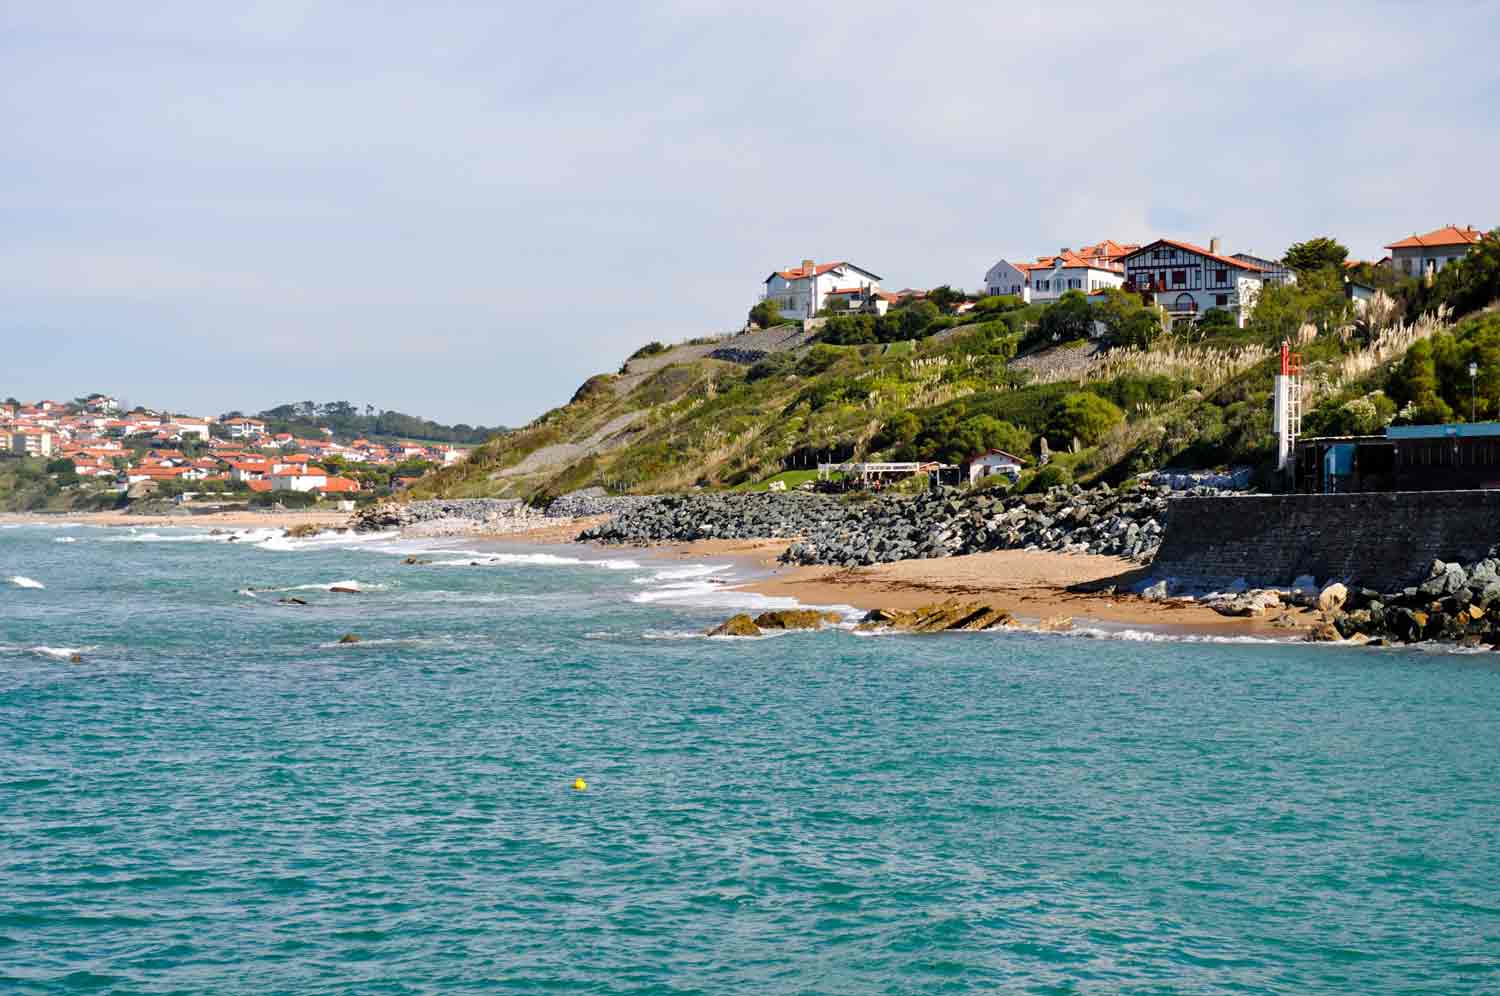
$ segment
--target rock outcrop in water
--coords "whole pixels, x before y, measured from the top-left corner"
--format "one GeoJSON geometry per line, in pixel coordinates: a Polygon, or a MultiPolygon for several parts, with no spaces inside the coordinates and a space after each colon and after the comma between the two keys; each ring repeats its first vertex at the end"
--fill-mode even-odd
{"type": "Polygon", "coordinates": [[[980,602],[966,603],[950,600],[942,603],[928,605],[909,610],[878,609],[870,611],[855,628],[860,631],[891,631],[921,633],[949,631],[980,631],[1013,626],[1015,621],[1009,612],[980,602]]]}
{"type": "MultiPolygon", "coordinates": [[[[1015,621],[1009,612],[980,602],[966,603],[951,600],[909,610],[878,609],[868,612],[855,629],[862,632],[889,631],[920,633],[947,631],[979,631],[1015,625],[1015,621]]],[[[748,614],[737,614],[708,632],[708,636],[759,636],[774,630],[817,630],[843,621],[838,613],[808,609],[768,611],[753,619],[748,614]]]]}
{"type": "MultiPolygon", "coordinates": [[[[1171,489],[1147,486],[1121,490],[1104,487],[1086,489],[1076,486],[1055,488],[1043,494],[1006,497],[987,492],[933,491],[914,497],[886,496],[862,500],[803,494],[707,494],[657,497],[619,513],[612,521],[583,532],[578,539],[610,543],[644,544],[712,539],[795,538],[781,559],[786,563],[852,566],[953,556],[1000,549],[1033,549],[1113,555],[1144,562],[1152,557],[1162,538],[1161,516],[1171,489]]],[[[1191,494],[1215,494],[1211,489],[1195,489],[1191,494]]]]}

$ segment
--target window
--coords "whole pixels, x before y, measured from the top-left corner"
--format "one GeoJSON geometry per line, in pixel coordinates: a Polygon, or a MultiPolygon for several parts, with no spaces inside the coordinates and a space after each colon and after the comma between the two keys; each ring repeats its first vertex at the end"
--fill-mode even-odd
{"type": "Polygon", "coordinates": [[[1081,289],[1081,280],[1077,278],[1070,278],[1068,281],[1068,287],[1071,289],[1081,289]]]}
{"type": "Polygon", "coordinates": [[[1172,285],[1179,287],[1186,286],[1186,270],[1174,270],[1172,273],[1172,285]]]}
{"type": "Polygon", "coordinates": [[[1229,303],[1229,295],[1225,294],[1217,294],[1215,297],[1215,305],[1219,307],[1227,307],[1229,303]]]}
{"type": "Polygon", "coordinates": [[[1227,284],[1229,282],[1228,271],[1227,269],[1222,268],[1214,271],[1214,278],[1216,282],[1221,285],[1227,284]]]}
{"type": "Polygon", "coordinates": [[[1170,258],[1170,250],[1166,249],[1158,249],[1154,251],[1154,258],[1158,260],[1165,260],[1170,258]]]}
{"type": "Polygon", "coordinates": [[[1412,272],[1412,262],[1410,258],[1402,260],[1402,268],[1404,273],[1409,276],[1412,272]]]}

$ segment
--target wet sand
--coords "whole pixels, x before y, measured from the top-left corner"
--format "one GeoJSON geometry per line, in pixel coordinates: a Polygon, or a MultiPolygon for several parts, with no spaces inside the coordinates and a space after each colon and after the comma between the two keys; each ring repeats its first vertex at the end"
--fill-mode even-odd
{"type": "Polygon", "coordinates": [[[847,605],[862,609],[909,609],[953,599],[1005,609],[1020,619],[1033,621],[1070,616],[1076,625],[1097,622],[1177,634],[1297,639],[1316,619],[1310,612],[1296,616],[1297,629],[1272,626],[1269,617],[1257,619],[1226,617],[1202,605],[1183,600],[1151,601],[1130,593],[1129,589],[1145,576],[1145,569],[1133,562],[1113,557],[1037,551],[995,551],[959,557],[907,561],[856,568],[783,566],[775,560],[788,544],[785,540],[716,540],[651,548],[654,554],[675,559],[733,558],[764,576],[735,587],[767,596],[792,597],[807,605],[847,605]]]}

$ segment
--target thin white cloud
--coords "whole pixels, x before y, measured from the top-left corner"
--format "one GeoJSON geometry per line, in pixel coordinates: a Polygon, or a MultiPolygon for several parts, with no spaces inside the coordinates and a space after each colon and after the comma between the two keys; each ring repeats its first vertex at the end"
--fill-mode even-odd
{"type": "MultiPolygon", "coordinates": [[[[1162,4],[1112,13],[1099,24],[1039,5],[872,2],[785,6],[728,3],[499,5],[456,1],[408,8],[279,0],[220,8],[179,0],[139,7],[63,0],[0,11],[7,46],[0,116],[9,152],[0,162],[0,337],[7,346],[43,328],[103,342],[77,361],[82,388],[122,378],[116,389],[178,405],[218,402],[239,376],[239,408],[331,393],[399,407],[438,398],[429,414],[472,421],[524,421],[645,341],[726,329],[741,321],[766,270],[807,256],[856,258],[898,286],[973,285],[997,255],[1031,255],[1100,238],[1223,237],[1230,247],[1272,254],[1308,234],[1336,234],[1362,256],[1410,230],[1449,222],[1500,225],[1500,203],[1483,165],[1500,154],[1495,17],[1486,3],[1338,6],[1162,4]],[[143,357],[185,340],[204,345],[168,372],[143,357]],[[233,349],[234,371],[219,370],[214,349],[233,349]]],[[[61,393],[55,365],[20,350],[5,392],[61,393]]]]}

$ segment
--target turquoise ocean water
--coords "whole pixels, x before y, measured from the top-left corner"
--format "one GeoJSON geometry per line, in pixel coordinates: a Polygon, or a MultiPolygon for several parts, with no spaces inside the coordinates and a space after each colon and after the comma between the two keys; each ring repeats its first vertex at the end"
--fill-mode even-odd
{"type": "Polygon", "coordinates": [[[421,543],[223,542],[195,531],[26,527],[0,529],[0,993],[1500,993],[1500,670],[1494,656],[998,634],[866,638],[836,631],[735,642],[694,637],[744,599],[716,589],[717,567],[515,548],[499,559],[446,552],[424,567],[401,564],[421,543]],[[364,594],[329,594],[328,584],[350,579],[364,594]]]}

